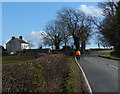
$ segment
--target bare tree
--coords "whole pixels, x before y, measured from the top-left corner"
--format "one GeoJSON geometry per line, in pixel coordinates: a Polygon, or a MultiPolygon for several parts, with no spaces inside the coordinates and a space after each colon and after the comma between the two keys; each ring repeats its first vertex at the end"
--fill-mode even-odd
{"type": "Polygon", "coordinates": [[[46,45],[51,46],[52,47],[52,51],[53,49],[54,43],[52,39],[47,35],[48,36],[44,35],[43,36],[43,44],[46,45]]]}
{"type": "Polygon", "coordinates": [[[85,51],[86,44],[87,44],[89,39],[91,35],[91,27],[86,27],[84,28],[83,28],[81,36],[81,50],[84,51],[85,51]]]}
{"type": "Polygon", "coordinates": [[[98,46],[99,50],[101,45],[102,46],[105,48],[107,47],[107,48],[112,46],[110,44],[107,40],[102,34],[98,33],[97,34],[95,38],[95,42],[98,46]]]}
{"type": "Polygon", "coordinates": [[[86,42],[86,40],[89,38],[87,38],[90,34],[90,32],[91,28],[90,30],[91,22],[90,18],[92,17],[90,17],[85,15],[83,12],[74,10],[75,9],[68,8],[64,8],[60,11],[58,11],[57,16],[58,14],[58,19],[63,22],[65,27],[67,27],[68,30],[70,35],[72,36],[74,40],[74,44],[76,48],[76,49],[80,49],[80,44],[81,42],[81,46],[82,50],[85,50],[86,42]]]}
{"type": "Polygon", "coordinates": [[[48,35],[44,36],[44,42],[48,44],[53,46],[54,45],[56,50],[58,50],[60,47],[60,45],[62,41],[62,36],[63,38],[60,26],[58,22],[56,21],[52,21],[50,22],[46,25],[45,30],[47,34],[48,35]]]}
{"type": "Polygon", "coordinates": [[[61,30],[62,38],[62,42],[65,47],[65,50],[67,48],[67,44],[69,39],[70,39],[70,35],[68,29],[65,24],[65,23],[59,20],[57,22],[59,26],[60,32],[61,30]]]}

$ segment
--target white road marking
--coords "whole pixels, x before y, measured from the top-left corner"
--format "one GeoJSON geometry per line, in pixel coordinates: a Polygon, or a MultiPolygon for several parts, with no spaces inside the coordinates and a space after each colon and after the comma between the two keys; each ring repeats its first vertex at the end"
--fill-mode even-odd
{"type": "MultiPolygon", "coordinates": [[[[110,64],[106,63],[106,65],[118,70],[119,68],[110,64]]],[[[104,63],[105,64],[104,62],[100,62],[100,63],[104,63]]]]}
{"type": "Polygon", "coordinates": [[[116,67],[112,65],[108,64],[108,66],[110,66],[118,70],[119,68],[116,67]]]}
{"type": "Polygon", "coordinates": [[[83,70],[83,69],[78,62],[76,58],[75,59],[75,60],[80,69],[81,70],[84,77],[87,85],[89,89],[89,93],[92,94],[93,94],[93,92],[91,88],[90,84],[83,70]]]}

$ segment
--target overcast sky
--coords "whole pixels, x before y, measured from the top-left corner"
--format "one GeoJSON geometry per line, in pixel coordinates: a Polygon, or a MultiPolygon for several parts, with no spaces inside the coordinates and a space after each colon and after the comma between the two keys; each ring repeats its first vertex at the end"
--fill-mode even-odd
{"type": "MultiPolygon", "coordinates": [[[[51,20],[55,19],[56,17],[56,12],[64,7],[71,7],[75,9],[77,9],[84,12],[87,16],[88,15],[99,17],[101,16],[102,10],[96,5],[99,3],[95,2],[71,2],[73,3],[67,2],[36,2],[38,3],[25,2],[13,3],[15,2],[9,3],[6,2],[2,3],[2,22],[3,28],[2,27],[3,31],[2,41],[4,45],[12,36],[18,37],[22,35],[25,40],[33,40],[34,44],[37,46],[38,43],[41,43],[42,37],[40,35],[43,30],[45,25],[51,20]]],[[[93,47],[97,47],[94,43],[94,42],[91,38],[91,45],[86,46],[89,48],[93,47]]]]}

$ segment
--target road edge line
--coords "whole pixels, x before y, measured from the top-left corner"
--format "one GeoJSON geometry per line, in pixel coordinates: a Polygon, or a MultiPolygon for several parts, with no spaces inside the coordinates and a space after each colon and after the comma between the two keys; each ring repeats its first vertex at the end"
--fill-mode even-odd
{"type": "Polygon", "coordinates": [[[83,75],[85,79],[85,81],[88,87],[90,93],[93,94],[93,92],[91,88],[90,84],[86,76],[84,71],[83,70],[83,69],[78,62],[76,58],[75,59],[75,60],[77,64],[82,72],[83,75]]]}

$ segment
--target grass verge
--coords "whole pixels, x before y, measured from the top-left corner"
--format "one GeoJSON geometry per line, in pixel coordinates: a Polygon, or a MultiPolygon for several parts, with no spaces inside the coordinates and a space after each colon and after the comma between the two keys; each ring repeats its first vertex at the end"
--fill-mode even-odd
{"type": "Polygon", "coordinates": [[[44,74],[43,73],[44,69],[40,64],[36,62],[37,63],[32,64],[34,63],[29,64],[28,68],[29,66],[31,70],[32,69],[33,70],[36,75],[37,73],[37,79],[38,77],[37,82],[38,86],[40,91],[42,91],[42,89],[45,84],[44,74]]]}
{"type": "Polygon", "coordinates": [[[6,64],[20,62],[30,60],[35,59],[35,56],[33,55],[23,55],[19,56],[18,55],[14,56],[2,56],[2,63],[3,65],[6,64]]]}
{"type": "Polygon", "coordinates": [[[65,82],[65,85],[64,92],[81,92],[80,87],[81,89],[80,85],[81,87],[80,82],[80,70],[78,66],[75,62],[74,58],[68,58],[69,62],[70,60],[69,67],[69,71],[68,76],[65,82]]]}
{"type": "Polygon", "coordinates": [[[120,60],[120,58],[113,56],[110,54],[112,52],[108,52],[104,53],[97,56],[110,59],[119,60],[120,60]]]}

